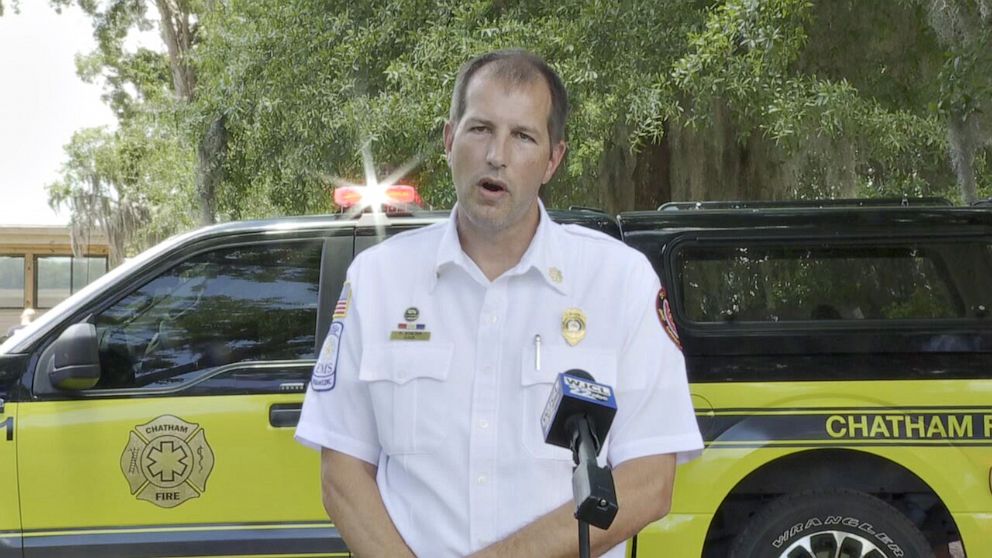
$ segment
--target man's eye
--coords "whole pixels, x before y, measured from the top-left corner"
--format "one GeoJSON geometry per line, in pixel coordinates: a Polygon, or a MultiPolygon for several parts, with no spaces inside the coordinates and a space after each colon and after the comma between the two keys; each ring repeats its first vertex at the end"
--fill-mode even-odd
{"type": "Polygon", "coordinates": [[[522,132],[519,132],[516,134],[518,138],[529,142],[533,142],[535,141],[533,137],[527,134],[522,132]]]}
{"type": "Polygon", "coordinates": [[[485,126],[474,126],[469,129],[469,131],[476,133],[480,133],[488,131],[488,128],[485,126]]]}

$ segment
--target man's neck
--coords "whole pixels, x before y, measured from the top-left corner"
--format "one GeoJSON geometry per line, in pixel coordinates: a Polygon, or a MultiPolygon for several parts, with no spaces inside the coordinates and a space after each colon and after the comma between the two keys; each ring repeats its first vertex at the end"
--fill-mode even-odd
{"type": "Polygon", "coordinates": [[[491,282],[519,263],[534,237],[540,220],[540,212],[529,226],[512,228],[497,232],[480,230],[472,226],[463,218],[456,214],[456,226],[460,244],[463,250],[476,264],[491,282]]]}

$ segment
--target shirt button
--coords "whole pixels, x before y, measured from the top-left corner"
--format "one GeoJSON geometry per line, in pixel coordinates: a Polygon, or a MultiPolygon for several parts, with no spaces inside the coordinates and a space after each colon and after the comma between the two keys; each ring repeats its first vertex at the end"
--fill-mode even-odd
{"type": "Polygon", "coordinates": [[[479,427],[483,429],[484,429],[488,428],[489,424],[489,422],[487,420],[483,419],[479,421],[479,427]]]}
{"type": "Polygon", "coordinates": [[[496,324],[499,320],[499,316],[495,314],[494,314],[490,316],[490,321],[492,324],[496,324]]]}
{"type": "Polygon", "coordinates": [[[480,484],[485,484],[488,480],[486,475],[479,475],[477,479],[477,483],[480,484]]]}

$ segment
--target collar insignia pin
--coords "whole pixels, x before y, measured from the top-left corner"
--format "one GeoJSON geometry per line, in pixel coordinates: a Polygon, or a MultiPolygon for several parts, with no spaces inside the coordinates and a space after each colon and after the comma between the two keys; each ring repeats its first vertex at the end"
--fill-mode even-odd
{"type": "Polygon", "coordinates": [[[561,283],[563,278],[562,273],[559,269],[555,267],[551,267],[549,270],[549,275],[552,281],[557,284],[561,283]]]}
{"type": "Polygon", "coordinates": [[[562,316],[561,327],[562,334],[567,343],[571,346],[575,346],[584,339],[586,332],[586,316],[582,310],[577,308],[570,308],[565,310],[562,316]]]}

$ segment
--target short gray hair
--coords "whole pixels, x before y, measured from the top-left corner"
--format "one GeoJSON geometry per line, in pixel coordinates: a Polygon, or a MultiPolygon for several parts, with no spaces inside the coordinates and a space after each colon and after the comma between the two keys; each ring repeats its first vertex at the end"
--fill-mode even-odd
{"type": "Polygon", "coordinates": [[[490,66],[494,77],[514,85],[528,84],[540,77],[546,81],[551,97],[551,109],[549,113],[547,127],[552,147],[566,138],[566,122],[569,110],[567,92],[560,77],[541,57],[522,49],[504,49],[483,54],[464,63],[459,70],[453,92],[449,118],[453,124],[459,122],[465,111],[465,98],[468,85],[472,77],[482,68],[490,66]]]}

